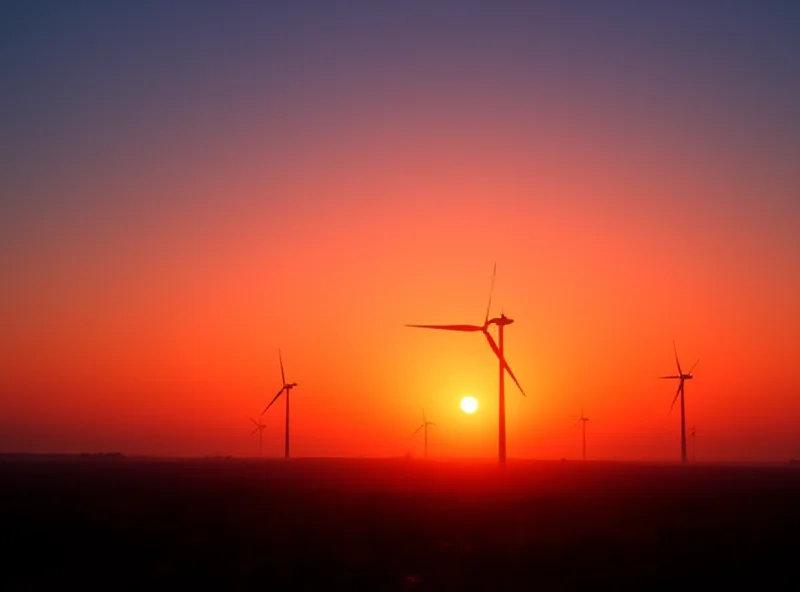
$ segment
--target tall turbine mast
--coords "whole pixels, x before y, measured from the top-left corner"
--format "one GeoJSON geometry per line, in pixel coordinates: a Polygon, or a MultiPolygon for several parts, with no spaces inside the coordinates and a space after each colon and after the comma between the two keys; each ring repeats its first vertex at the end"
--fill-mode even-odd
{"type": "Polygon", "coordinates": [[[283,393],[286,392],[285,423],[285,457],[286,459],[290,458],[290,391],[297,386],[297,383],[287,383],[285,377],[284,368],[282,362],[281,352],[279,349],[279,359],[282,381],[283,386],[262,412],[262,416],[283,393]]]}
{"type": "Polygon", "coordinates": [[[428,456],[428,426],[436,426],[436,423],[427,421],[425,413],[423,408],[423,423],[412,433],[412,437],[421,430],[423,430],[424,438],[424,457],[427,458],[428,456]]]}
{"type": "Polygon", "coordinates": [[[680,399],[681,421],[681,460],[683,463],[687,462],[686,432],[685,409],[685,381],[693,378],[691,372],[699,362],[699,358],[686,373],[683,372],[679,361],[675,343],[673,340],[673,346],[678,374],[676,375],[664,376],[658,377],[662,379],[679,379],[678,387],[670,409],[670,413],[679,397],[680,399]]]}
{"type": "Polygon", "coordinates": [[[259,456],[262,456],[263,432],[266,426],[260,421],[257,422],[254,418],[250,418],[252,422],[256,427],[251,431],[251,436],[258,433],[259,437],[259,456]]]}
{"type": "Polygon", "coordinates": [[[581,414],[577,421],[575,425],[581,424],[582,428],[582,457],[585,462],[587,458],[586,449],[586,424],[589,420],[589,418],[585,417],[582,408],[581,410],[581,414]]]}
{"type": "Polygon", "coordinates": [[[513,323],[513,319],[506,317],[502,311],[500,317],[489,318],[493,290],[496,273],[496,263],[495,263],[492,276],[489,299],[484,322],[482,326],[472,325],[429,325],[407,324],[408,327],[434,329],[465,332],[482,332],[499,362],[498,447],[499,464],[504,467],[506,463],[506,436],[504,376],[507,372],[525,397],[524,391],[504,357],[504,327],[513,323]],[[489,330],[490,325],[496,325],[498,330],[498,339],[496,343],[489,330]]]}

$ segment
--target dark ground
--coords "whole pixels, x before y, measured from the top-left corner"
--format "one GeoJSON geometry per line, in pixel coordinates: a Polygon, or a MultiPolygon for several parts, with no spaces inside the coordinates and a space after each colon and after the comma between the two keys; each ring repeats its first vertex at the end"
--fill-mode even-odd
{"type": "Polygon", "coordinates": [[[0,460],[0,541],[3,557],[0,588],[7,590],[42,589],[46,586],[116,589],[160,588],[183,589],[198,583],[218,589],[265,589],[288,586],[292,589],[443,590],[569,589],[586,588],[653,588],[771,582],[784,588],[797,588],[800,515],[800,470],[796,466],[766,467],[646,465],[581,462],[510,462],[505,471],[489,465],[398,460],[208,460],[156,461],[130,459],[12,460],[0,460]]]}

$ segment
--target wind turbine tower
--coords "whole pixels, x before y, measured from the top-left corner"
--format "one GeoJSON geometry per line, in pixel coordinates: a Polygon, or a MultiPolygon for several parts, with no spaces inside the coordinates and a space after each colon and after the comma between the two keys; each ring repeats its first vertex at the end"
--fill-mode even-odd
{"type": "Polygon", "coordinates": [[[279,359],[283,386],[262,412],[262,416],[283,393],[286,392],[285,423],[285,457],[286,459],[290,458],[290,391],[297,386],[297,383],[287,383],[285,377],[284,368],[282,362],[282,357],[279,349],[279,359]]]}
{"type": "Polygon", "coordinates": [[[691,433],[690,433],[692,440],[693,463],[694,462],[696,461],[696,430],[694,426],[691,429],[691,433]]]}
{"type": "Polygon", "coordinates": [[[424,410],[423,411],[423,423],[412,433],[412,437],[421,430],[424,430],[424,457],[427,458],[428,456],[428,426],[435,426],[438,424],[431,422],[427,421],[424,410]]]}
{"type": "Polygon", "coordinates": [[[489,318],[490,307],[496,271],[496,264],[495,264],[492,277],[489,300],[483,325],[429,325],[407,324],[408,327],[467,332],[482,332],[499,362],[499,394],[498,433],[498,452],[500,466],[506,466],[506,437],[504,376],[506,371],[525,397],[525,393],[504,357],[504,328],[515,322],[501,313],[500,317],[489,318]],[[496,325],[498,330],[498,339],[496,343],[489,330],[491,325],[496,325]]]}
{"type": "Polygon", "coordinates": [[[267,426],[260,421],[256,421],[255,419],[251,418],[251,420],[256,426],[251,433],[251,436],[257,433],[259,434],[259,456],[262,456],[263,431],[267,426]]]}
{"type": "Polygon", "coordinates": [[[582,449],[583,459],[585,462],[587,458],[586,449],[586,424],[589,420],[589,418],[585,417],[582,408],[581,410],[581,414],[577,421],[575,425],[581,424],[582,430],[582,449]]]}
{"type": "Polygon", "coordinates": [[[685,463],[687,459],[686,434],[685,411],[685,404],[684,389],[685,381],[693,378],[691,372],[699,362],[699,358],[691,367],[688,372],[683,373],[679,360],[674,340],[673,345],[678,373],[677,375],[664,376],[658,377],[662,379],[679,379],[679,384],[670,409],[670,413],[679,397],[680,399],[681,423],[681,461],[685,463]]]}

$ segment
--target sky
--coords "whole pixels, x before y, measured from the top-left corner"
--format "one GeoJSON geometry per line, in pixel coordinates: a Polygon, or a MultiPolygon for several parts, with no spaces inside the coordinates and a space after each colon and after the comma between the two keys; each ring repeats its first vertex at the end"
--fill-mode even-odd
{"type": "MultiPolygon", "coordinates": [[[[686,388],[687,426],[695,426],[697,460],[785,460],[800,455],[800,375],[795,371],[800,342],[800,8],[789,2],[303,2],[3,2],[0,18],[0,452],[121,452],[132,455],[194,456],[259,454],[251,423],[281,387],[279,348],[288,380],[299,383],[291,396],[292,456],[420,456],[422,409],[430,420],[430,456],[491,459],[497,455],[498,361],[481,335],[410,329],[406,323],[482,323],[496,262],[492,309],[515,320],[505,331],[505,355],[527,396],[506,379],[508,455],[517,458],[580,458],[580,409],[587,415],[588,457],[615,460],[678,460],[680,452],[678,405],[670,414],[676,383],[656,377],[675,373],[673,339],[684,369],[700,360],[686,388]],[[475,395],[480,409],[470,416],[458,409],[462,396],[475,395]]],[[[283,455],[284,402],[280,400],[264,414],[264,456],[283,455]]]]}

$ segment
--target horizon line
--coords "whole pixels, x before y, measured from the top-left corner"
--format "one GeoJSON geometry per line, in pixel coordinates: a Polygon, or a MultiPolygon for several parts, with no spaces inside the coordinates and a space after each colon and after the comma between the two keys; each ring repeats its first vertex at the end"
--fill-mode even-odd
{"type": "MultiPolygon", "coordinates": [[[[310,456],[294,457],[287,459],[279,455],[266,457],[226,455],[159,455],[137,454],[131,455],[116,451],[109,452],[0,452],[0,460],[16,457],[25,458],[82,459],[80,458],[173,461],[218,461],[279,462],[330,461],[403,461],[423,463],[438,463],[445,462],[462,463],[495,464],[496,460],[492,457],[429,457],[401,455],[379,456],[310,456]]],[[[700,460],[684,463],[679,459],[606,459],[556,458],[508,457],[507,461],[519,463],[532,462],[536,463],[611,464],[672,464],[689,466],[694,465],[771,465],[800,464],[800,459],[793,457],[783,460],[700,460]]]]}

